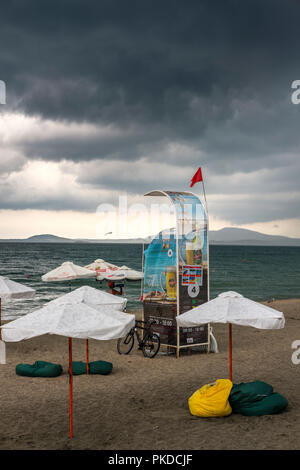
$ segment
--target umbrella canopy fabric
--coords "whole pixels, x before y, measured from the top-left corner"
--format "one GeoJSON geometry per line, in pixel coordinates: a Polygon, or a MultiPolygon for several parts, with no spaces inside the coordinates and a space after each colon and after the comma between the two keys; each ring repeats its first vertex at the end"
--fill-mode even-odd
{"type": "Polygon", "coordinates": [[[46,306],[52,305],[56,305],[82,303],[98,308],[103,311],[108,311],[117,310],[122,311],[125,309],[127,302],[126,298],[116,296],[98,289],[88,286],[82,286],[49,302],[46,306]]]}
{"type": "Polygon", "coordinates": [[[125,279],[130,280],[141,280],[145,277],[144,276],[143,272],[140,272],[132,269],[124,265],[122,266],[121,266],[117,272],[118,273],[123,273],[125,277],[125,279]]]}
{"type": "MultiPolygon", "coordinates": [[[[13,299],[17,299],[22,298],[28,299],[32,298],[35,294],[36,290],[19,283],[13,281],[6,277],[0,276],[0,327],[2,323],[1,313],[2,307],[2,300],[6,301],[10,301],[13,299]]],[[[2,334],[0,329],[0,364],[6,364],[6,358],[5,345],[2,341],[2,334]]]]}
{"type": "Polygon", "coordinates": [[[84,267],[88,269],[95,270],[97,275],[97,280],[105,280],[116,281],[125,280],[130,280],[134,281],[143,279],[143,273],[132,269],[124,265],[120,267],[110,263],[106,262],[102,259],[97,259],[92,263],[84,267]]]}
{"type": "Polygon", "coordinates": [[[88,269],[96,271],[101,271],[105,272],[107,270],[114,270],[119,269],[118,266],[115,265],[111,263],[106,262],[102,259],[96,259],[95,261],[90,264],[85,266],[86,269],[88,269]]]}
{"type": "Polygon", "coordinates": [[[261,329],[279,329],[284,327],[285,321],[283,313],[269,307],[246,298],[235,292],[229,291],[219,295],[218,297],[180,315],[176,318],[178,327],[193,327],[200,324],[215,323],[229,323],[244,326],[249,326],[261,329]]]}
{"type": "Polygon", "coordinates": [[[128,314],[112,309],[113,315],[106,311],[102,312],[97,308],[86,304],[82,302],[75,304],[69,303],[57,305],[50,302],[45,307],[8,323],[2,327],[2,339],[6,342],[15,342],[46,334],[55,334],[72,338],[107,340],[116,339],[126,335],[135,324],[135,315],[128,314]]]}
{"type": "Polygon", "coordinates": [[[68,261],[63,263],[58,267],[42,276],[42,280],[45,282],[59,281],[79,279],[90,278],[96,276],[96,271],[87,269],[81,266],[76,265],[72,262],[68,261]]]}
{"type": "Polygon", "coordinates": [[[0,297],[2,300],[9,301],[13,299],[24,298],[32,298],[35,294],[35,290],[31,288],[11,280],[6,277],[0,276],[0,297]]]}
{"type": "Polygon", "coordinates": [[[107,272],[106,274],[102,273],[98,275],[97,276],[97,280],[103,280],[114,281],[118,281],[125,280],[125,274],[124,272],[119,270],[116,270],[112,272],[107,272]]]}

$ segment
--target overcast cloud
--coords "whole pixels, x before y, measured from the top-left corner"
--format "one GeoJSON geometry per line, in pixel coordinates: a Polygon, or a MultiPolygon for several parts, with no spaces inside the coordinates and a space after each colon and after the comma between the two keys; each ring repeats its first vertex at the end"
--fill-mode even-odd
{"type": "Polygon", "coordinates": [[[144,202],[142,195],[153,188],[188,190],[189,181],[198,167],[202,166],[211,215],[238,225],[269,221],[299,218],[300,191],[299,187],[300,167],[300,106],[291,104],[292,82],[300,77],[300,52],[298,45],[300,17],[300,5],[298,1],[260,0],[228,1],[121,0],[81,1],[73,0],[37,1],[27,0],[1,5],[0,28],[0,79],[5,81],[7,89],[6,105],[0,105],[0,209],[30,209],[94,211],[101,202],[117,203],[117,195],[127,193],[135,202],[144,202]]]}

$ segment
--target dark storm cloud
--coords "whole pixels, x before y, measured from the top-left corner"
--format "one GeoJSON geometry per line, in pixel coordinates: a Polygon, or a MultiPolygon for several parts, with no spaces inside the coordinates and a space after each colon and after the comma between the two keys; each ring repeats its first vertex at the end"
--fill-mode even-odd
{"type": "Polygon", "coordinates": [[[297,76],[299,53],[293,45],[298,33],[300,10],[297,2],[289,2],[289,7],[278,1],[198,1],[180,2],[172,0],[156,1],[59,1],[29,1],[25,3],[20,1],[1,6],[0,33],[2,48],[0,59],[3,78],[7,81],[9,98],[28,113],[38,113],[46,117],[76,120],[97,120],[125,124],[129,121],[152,122],[158,120],[188,137],[197,133],[211,120],[222,120],[234,112],[230,107],[230,91],[251,97],[264,95],[264,100],[274,100],[273,92],[279,91],[274,82],[281,85],[280,96],[286,95],[290,80],[282,88],[285,78],[297,76]],[[191,102],[194,97],[205,98],[203,113],[193,113],[191,102]]]}
{"type": "MultiPolygon", "coordinates": [[[[182,187],[182,182],[190,179],[195,168],[202,164],[208,176],[208,192],[215,194],[248,194],[250,202],[253,193],[274,194],[274,200],[279,200],[277,218],[297,215],[296,203],[286,203],[276,193],[298,190],[300,135],[299,130],[300,106],[291,105],[291,81],[300,78],[300,51],[297,47],[300,18],[300,4],[295,0],[286,3],[278,0],[211,1],[137,0],[65,1],[28,1],[1,5],[0,28],[0,78],[7,83],[7,104],[4,110],[23,111],[28,116],[39,115],[42,121],[49,120],[62,124],[65,128],[76,123],[95,126],[93,131],[48,133],[42,129],[40,136],[26,137],[12,143],[8,150],[15,155],[11,168],[19,171],[25,160],[91,162],[88,170],[78,166],[77,182],[84,188],[111,189],[139,193],[155,187],[182,187]],[[269,179],[263,171],[284,168],[284,178],[277,173],[269,179]],[[223,181],[219,177],[242,173],[250,177],[223,181]],[[108,160],[116,165],[107,169],[101,163],[108,160]],[[177,151],[168,151],[170,143],[179,146],[177,151]],[[115,132],[101,132],[108,126],[112,126],[115,132]],[[158,166],[163,163],[170,166],[170,170],[158,166]],[[128,168],[121,165],[128,161],[128,168]]],[[[264,208],[259,208],[254,201],[254,207],[239,210],[239,204],[231,204],[231,216],[218,205],[213,206],[216,214],[234,220],[269,220],[272,213],[271,203],[266,200],[264,208]]],[[[82,210],[91,204],[65,195],[65,199],[53,199],[48,202],[44,196],[27,205],[59,209],[77,207],[82,210]]],[[[11,207],[27,203],[16,195],[7,202],[11,207]]]]}

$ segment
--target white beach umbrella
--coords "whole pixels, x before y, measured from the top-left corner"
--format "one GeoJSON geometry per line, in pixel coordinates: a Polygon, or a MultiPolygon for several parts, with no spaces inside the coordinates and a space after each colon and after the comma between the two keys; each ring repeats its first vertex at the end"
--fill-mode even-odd
{"type": "MultiPolygon", "coordinates": [[[[52,306],[67,304],[75,304],[82,303],[100,309],[101,312],[106,313],[108,312],[111,315],[115,314],[115,311],[119,311],[123,312],[126,307],[127,299],[122,297],[117,297],[109,293],[93,288],[89,286],[82,286],[49,302],[47,306],[51,305],[52,306]]],[[[88,361],[89,354],[89,350],[88,339],[86,339],[86,346],[87,368],[87,375],[89,372],[88,367],[89,359],[88,361]]]]}
{"type": "Polygon", "coordinates": [[[104,279],[108,281],[118,281],[125,280],[125,275],[124,271],[116,270],[113,272],[108,272],[105,274],[102,273],[99,275],[97,277],[98,280],[104,280],[104,279]]]}
{"type": "Polygon", "coordinates": [[[120,268],[119,267],[111,263],[106,262],[102,259],[96,259],[95,261],[90,264],[85,266],[86,269],[92,270],[96,272],[97,280],[105,280],[107,277],[107,275],[112,273],[118,270],[120,268]]]}
{"type": "Polygon", "coordinates": [[[107,280],[111,281],[128,280],[135,281],[143,279],[143,273],[132,269],[124,265],[120,267],[113,264],[107,262],[102,259],[97,259],[92,263],[84,267],[88,269],[95,270],[97,274],[97,280],[107,280]]]}
{"type": "Polygon", "coordinates": [[[88,265],[85,266],[86,269],[92,270],[98,272],[98,271],[103,272],[105,273],[108,269],[110,271],[119,269],[119,267],[111,263],[106,262],[102,259],[96,259],[96,260],[88,265]]]}
{"type": "Polygon", "coordinates": [[[46,334],[54,334],[69,337],[69,371],[70,375],[69,388],[69,424],[70,428],[69,435],[73,438],[73,385],[72,362],[72,338],[78,338],[104,340],[116,339],[125,336],[135,324],[135,316],[131,315],[112,309],[111,313],[104,311],[83,302],[75,303],[65,303],[57,304],[50,302],[44,307],[9,323],[2,327],[3,340],[9,342],[15,342],[46,334]]]}
{"type": "MultiPolygon", "coordinates": [[[[1,325],[1,318],[2,300],[6,301],[10,301],[14,299],[25,298],[32,298],[35,294],[35,290],[20,283],[11,280],[7,277],[0,276],[0,327],[1,325]]],[[[0,331],[0,364],[6,364],[5,355],[5,344],[1,340],[1,328],[0,331]]]]}
{"type": "Polygon", "coordinates": [[[35,294],[35,290],[29,287],[17,282],[11,280],[7,277],[0,276],[0,297],[2,300],[9,301],[13,299],[24,298],[32,298],[35,294]]]}
{"type": "Polygon", "coordinates": [[[110,312],[107,309],[101,310],[100,306],[94,307],[83,302],[75,303],[65,303],[57,304],[50,302],[40,309],[23,316],[2,326],[2,336],[4,341],[18,341],[31,338],[45,334],[55,334],[69,337],[86,339],[90,338],[98,340],[107,340],[116,339],[125,336],[134,325],[135,316],[116,310],[112,308],[110,312]]]}
{"type": "Polygon", "coordinates": [[[108,311],[117,310],[122,311],[126,308],[127,300],[126,298],[113,295],[104,291],[85,285],[74,290],[66,294],[64,294],[46,304],[49,305],[59,305],[69,303],[82,303],[101,308],[103,312],[105,308],[108,311]]]}
{"type": "Polygon", "coordinates": [[[138,280],[142,280],[144,277],[144,273],[136,270],[134,270],[124,265],[119,268],[120,273],[121,272],[124,272],[125,278],[128,280],[136,281],[138,280]]]}
{"type": "Polygon", "coordinates": [[[229,323],[229,356],[230,378],[232,381],[232,329],[231,325],[234,324],[262,329],[279,329],[284,327],[285,321],[283,313],[262,304],[253,301],[242,296],[242,295],[232,291],[228,291],[219,295],[218,297],[192,309],[176,317],[178,327],[194,327],[201,324],[214,323],[229,323]]]}
{"type": "Polygon", "coordinates": [[[113,281],[124,280],[135,281],[142,280],[144,276],[143,273],[132,269],[126,266],[122,266],[122,267],[112,270],[101,271],[96,271],[97,273],[97,279],[100,280],[106,280],[113,281]]]}
{"type": "Polygon", "coordinates": [[[80,279],[84,279],[94,277],[96,276],[96,272],[74,264],[73,262],[68,261],[63,263],[58,267],[42,276],[42,280],[45,282],[51,282],[71,280],[80,279]]]}
{"type": "Polygon", "coordinates": [[[135,281],[142,280],[143,278],[143,273],[141,273],[137,271],[129,269],[127,270],[120,269],[105,275],[96,276],[98,280],[102,280],[105,279],[109,281],[115,281],[122,280],[135,281]]]}
{"type": "MultiPolygon", "coordinates": [[[[68,261],[63,263],[58,267],[42,276],[42,280],[45,282],[71,281],[71,280],[92,278],[96,276],[96,271],[82,267],[83,266],[76,265],[72,262],[68,261]]],[[[88,339],[86,339],[86,345],[87,357],[88,355],[88,339]]],[[[70,291],[71,289],[71,283],[70,285],[70,291]]]]}

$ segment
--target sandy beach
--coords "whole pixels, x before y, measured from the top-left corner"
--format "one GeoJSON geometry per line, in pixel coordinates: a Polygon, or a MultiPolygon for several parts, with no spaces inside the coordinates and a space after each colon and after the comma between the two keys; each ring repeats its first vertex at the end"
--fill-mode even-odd
{"type": "MultiPolygon", "coordinates": [[[[300,339],[300,299],[271,301],[268,305],[284,312],[287,326],[282,330],[266,331],[243,327],[233,326],[233,383],[257,380],[266,381],[287,398],[290,405],[283,414],[260,417],[248,417],[233,414],[224,418],[203,419],[190,416],[187,400],[192,393],[203,385],[228,376],[228,331],[226,325],[214,325],[214,334],[218,342],[219,354],[182,354],[178,360],[172,355],[160,355],[153,359],[146,359],[136,347],[127,357],[117,354],[116,341],[103,342],[90,340],[90,360],[105,360],[113,362],[113,373],[107,376],[74,376],[74,436],[71,441],[68,437],[68,338],[53,336],[45,336],[21,342],[7,344],[7,365],[0,365],[0,392],[1,406],[0,449],[136,449],[182,449],[186,450],[203,449],[298,449],[300,445],[300,365],[294,365],[291,360],[292,350],[291,345],[294,340],[300,339]],[[50,379],[20,377],[14,372],[17,363],[34,363],[37,359],[60,363],[63,367],[63,375],[50,379]]],[[[85,360],[85,340],[73,340],[73,360],[85,360]]]]}

